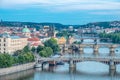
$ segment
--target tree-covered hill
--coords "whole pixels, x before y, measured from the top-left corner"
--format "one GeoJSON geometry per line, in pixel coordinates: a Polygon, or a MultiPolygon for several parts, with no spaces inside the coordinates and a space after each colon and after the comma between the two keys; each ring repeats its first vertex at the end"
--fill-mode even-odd
{"type": "Polygon", "coordinates": [[[28,22],[19,22],[15,21],[17,22],[13,21],[2,21],[1,19],[0,26],[5,27],[22,27],[26,25],[29,27],[36,27],[37,29],[42,27],[46,25],[49,26],[53,26],[57,29],[69,28],[67,27],[72,26],[76,28],[83,27],[96,27],[97,26],[105,28],[112,27],[120,27],[120,21],[116,21],[106,22],[98,22],[90,23],[83,25],[66,25],[58,23],[50,23],[46,22],[42,23],[28,22]]]}
{"type": "Polygon", "coordinates": [[[82,27],[93,27],[97,26],[105,28],[114,27],[120,27],[120,21],[113,21],[109,22],[99,22],[89,23],[85,25],[82,25],[82,27]]]}

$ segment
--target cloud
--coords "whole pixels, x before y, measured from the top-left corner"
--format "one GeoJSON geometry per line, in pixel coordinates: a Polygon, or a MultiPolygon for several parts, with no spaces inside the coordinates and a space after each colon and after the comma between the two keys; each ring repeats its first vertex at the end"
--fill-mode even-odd
{"type": "Polygon", "coordinates": [[[117,9],[120,10],[120,1],[116,0],[22,0],[24,1],[18,0],[0,0],[1,1],[0,4],[0,8],[13,8],[11,9],[17,8],[21,8],[19,7],[24,8],[30,8],[28,7],[36,8],[40,8],[47,9],[53,11],[53,10],[60,11],[67,11],[82,10],[113,10],[117,9]]]}

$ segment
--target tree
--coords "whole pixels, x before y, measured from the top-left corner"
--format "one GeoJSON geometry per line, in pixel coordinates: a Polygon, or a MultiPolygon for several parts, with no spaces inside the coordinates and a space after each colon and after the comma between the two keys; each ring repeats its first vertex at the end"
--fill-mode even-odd
{"type": "Polygon", "coordinates": [[[46,51],[43,50],[39,52],[39,55],[42,57],[47,57],[46,51]]]}
{"type": "Polygon", "coordinates": [[[16,51],[14,55],[6,54],[8,53],[2,54],[0,54],[0,68],[2,68],[9,67],[13,65],[26,63],[34,61],[34,56],[31,52],[27,46],[22,50],[20,50],[16,51]]]}
{"type": "Polygon", "coordinates": [[[39,45],[37,48],[37,53],[38,53],[45,48],[44,47],[44,46],[39,45]]]}
{"type": "Polygon", "coordinates": [[[53,53],[53,51],[51,47],[47,47],[43,50],[45,50],[48,57],[52,55],[53,53]]]}
{"type": "Polygon", "coordinates": [[[25,59],[24,54],[20,54],[18,57],[18,63],[22,64],[25,63],[26,60],[25,59]]]}
{"type": "Polygon", "coordinates": [[[57,52],[60,51],[60,48],[58,44],[57,45],[57,40],[53,38],[50,39],[46,41],[45,41],[44,45],[47,47],[51,47],[53,51],[53,52],[57,52]]]}
{"type": "Polygon", "coordinates": [[[25,63],[34,61],[34,55],[31,53],[29,52],[25,52],[27,53],[23,53],[18,56],[18,63],[22,64],[25,63]]]}
{"type": "Polygon", "coordinates": [[[53,54],[53,50],[49,47],[45,47],[42,51],[39,52],[39,55],[42,57],[48,57],[52,55],[53,54]]]}
{"type": "Polygon", "coordinates": [[[32,47],[31,50],[33,52],[35,52],[36,48],[35,50],[35,47],[32,47]]]}
{"type": "Polygon", "coordinates": [[[6,53],[4,54],[0,54],[0,67],[2,68],[9,67],[13,65],[14,61],[12,56],[6,53]]]}
{"type": "Polygon", "coordinates": [[[18,51],[14,52],[13,56],[17,56],[22,53],[22,50],[16,50],[18,51]]]}
{"type": "Polygon", "coordinates": [[[100,33],[102,34],[99,34],[100,38],[110,38],[111,39],[113,43],[119,43],[120,41],[120,33],[112,33],[108,34],[104,33],[100,33]]]}
{"type": "Polygon", "coordinates": [[[29,46],[25,46],[23,49],[23,52],[30,52],[30,50],[29,46]]]}

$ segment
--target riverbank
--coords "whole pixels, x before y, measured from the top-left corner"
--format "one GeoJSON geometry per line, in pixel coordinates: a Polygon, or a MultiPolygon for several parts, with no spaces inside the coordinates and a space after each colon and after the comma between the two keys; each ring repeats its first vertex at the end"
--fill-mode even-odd
{"type": "Polygon", "coordinates": [[[0,71],[0,76],[3,75],[9,74],[22,71],[34,68],[35,62],[33,62],[31,63],[21,64],[21,65],[9,67],[10,68],[1,68],[0,71]]]}

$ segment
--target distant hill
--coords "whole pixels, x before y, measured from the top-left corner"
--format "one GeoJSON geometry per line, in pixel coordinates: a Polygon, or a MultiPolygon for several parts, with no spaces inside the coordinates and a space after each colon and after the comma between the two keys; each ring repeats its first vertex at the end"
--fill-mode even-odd
{"type": "Polygon", "coordinates": [[[89,23],[85,25],[81,25],[84,27],[86,26],[87,27],[93,27],[97,26],[105,28],[114,27],[120,27],[120,21],[113,21],[109,22],[99,22],[89,23]]]}
{"type": "Polygon", "coordinates": [[[54,26],[58,29],[65,27],[66,27],[66,26],[59,23],[41,23],[27,22],[18,22],[6,21],[2,21],[1,23],[0,21],[0,26],[5,27],[24,27],[26,25],[30,28],[35,28],[33,27],[40,29],[38,28],[42,28],[44,26],[54,26]]]}
{"type": "Polygon", "coordinates": [[[26,25],[29,27],[36,27],[38,29],[46,25],[53,26],[57,29],[69,28],[67,27],[72,26],[76,28],[83,27],[96,27],[97,26],[105,28],[112,27],[120,27],[120,21],[116,21],[106,22],[98,22],[90,23],[83,25],[65,25],[58,23],[46,23],[48,22],[42,23],[28,22],[22,22],[8,21],[1,21],[0,24],[0,26],[5,27],[24,27],[26,25]]]}

